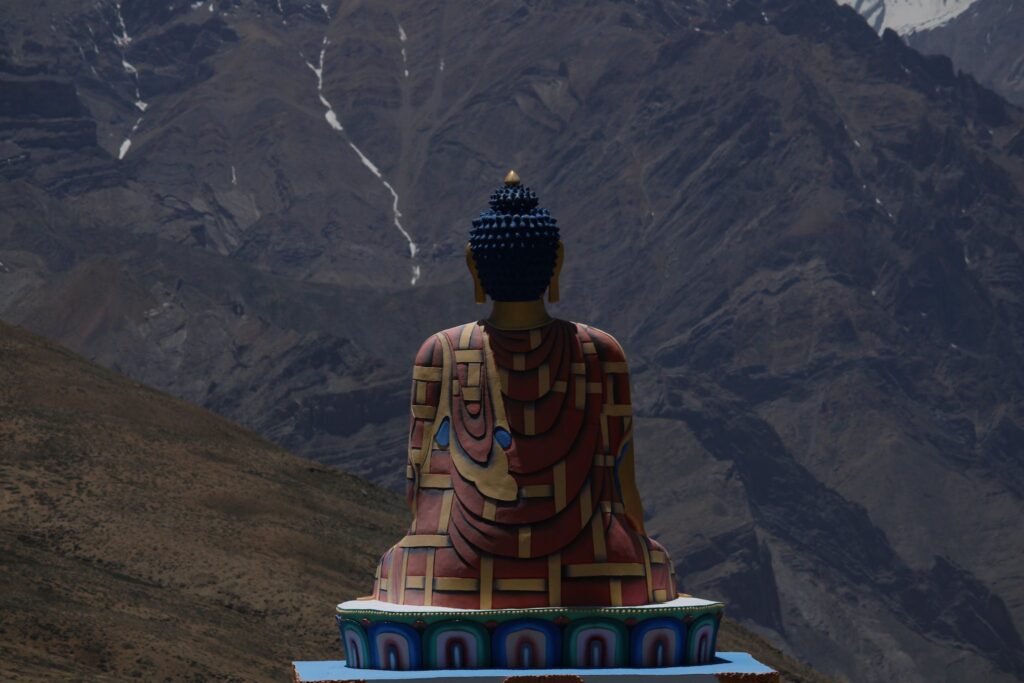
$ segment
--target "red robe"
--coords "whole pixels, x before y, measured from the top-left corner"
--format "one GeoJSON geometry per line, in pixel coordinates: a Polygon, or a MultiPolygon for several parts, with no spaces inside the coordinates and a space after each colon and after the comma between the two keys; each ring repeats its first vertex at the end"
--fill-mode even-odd
{"type": "Polygon", "coordinates": [[[610,335],[585,325],[556,320],[528,331],[502,331],[484,322],[463,325],[434,335],[419,350],[414,373],[407,495],[415,517],[408,535],[385,554],[378,569],[373,596],[392,603],[486,609],[562,606],[607,606],[652,604],[676,598],[674,571],[665,550],[644,533],[642,508],[635,487],[628,369],[620,345],[610,335]]]}

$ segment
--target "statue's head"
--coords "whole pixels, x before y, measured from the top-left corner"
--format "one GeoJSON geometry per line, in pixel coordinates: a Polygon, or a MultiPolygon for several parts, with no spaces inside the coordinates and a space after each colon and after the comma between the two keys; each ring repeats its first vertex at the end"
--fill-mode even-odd
{"type": "Polygon", "coordinates": [[[564,248],[560,240],[557,222],[545,208],[539,208],[536,194],[522,184],[513,170],[505,178],[504,186],[496,190],[490,197],[490,210],[483,212],[473,221],[466,253],[467,264],[474,279],[477,302],[483,303],[485,294],[495,301],[533,301],[541,298],[547,289],[551,301],[558,300],[558,278],[563,260],[564,248]]]}

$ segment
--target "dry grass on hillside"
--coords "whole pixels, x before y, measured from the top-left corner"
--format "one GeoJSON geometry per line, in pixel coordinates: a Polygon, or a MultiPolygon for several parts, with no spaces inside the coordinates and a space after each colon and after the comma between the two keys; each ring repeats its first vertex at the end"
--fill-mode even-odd
{"type": "Polygon", "coordinates": [[[103,680],[285,680],[290,658],[336,657],[339,653],[332,617],[335,602],[367,592],[375,561],[388,542],[401,534],[407,517],[397,498],[355,478],[300,459],[217,416],[137,384],[18,329],[0,325],[0,647],[0,678],[6,680],[76,679],[103,680]]]}

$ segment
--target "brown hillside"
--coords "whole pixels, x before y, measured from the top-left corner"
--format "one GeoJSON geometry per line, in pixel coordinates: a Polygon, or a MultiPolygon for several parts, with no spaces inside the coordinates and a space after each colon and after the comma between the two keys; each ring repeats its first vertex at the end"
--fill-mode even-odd
{"type": "MultiPolygon", "coordinates": [[[[58,346],[0,322],[0,679],[7,681],[75,680],[252,681],[287,680],[290,659],[336,658],[340,655],[331,616],[334,601],[366,591],[377,556],[402,531],[407,515],[398,497],[349,475],[295,457],[223,419],[92,364],[58,346]]],[[[825,681],[742,628],[729,624],[722,647],[746,649],[786,672],[792,681],[825,681]]]]}
{"type": "Polygon", "coordinates": [[[289,659],[338,657],[339,651],[331,617],[334,601],[366,591],[373,565],[386,542],[400,533],[405,515],[397,497],[343,473],[303,461],[219,417],[97,367],[63,349],[17,329],[0,324],[0,548],[0,680],[88,679],[93,680],[284,680],[289,659]]]}

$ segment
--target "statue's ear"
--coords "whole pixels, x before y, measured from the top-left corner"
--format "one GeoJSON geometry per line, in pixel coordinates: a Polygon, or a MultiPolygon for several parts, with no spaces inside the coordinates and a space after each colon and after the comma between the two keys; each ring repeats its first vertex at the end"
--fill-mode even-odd
{"type": "Polygon", "coordinates": [[[552,303],[559,301],[560,296],[559,285],[559,278],[564,260],[564,244],[559,240],[555,265],[552,277],[549,283],[548,290],[548,300],[552,303]]]}
{"type": "Polygon", "coordinates": [[[470,243],[467,242],[465,249],[466,261],[467,267],[470,273],[474,283],[474,296],[476,304],[482,304],[486,303],[486,294],[479,277],[477,268],[470,243]]]}

